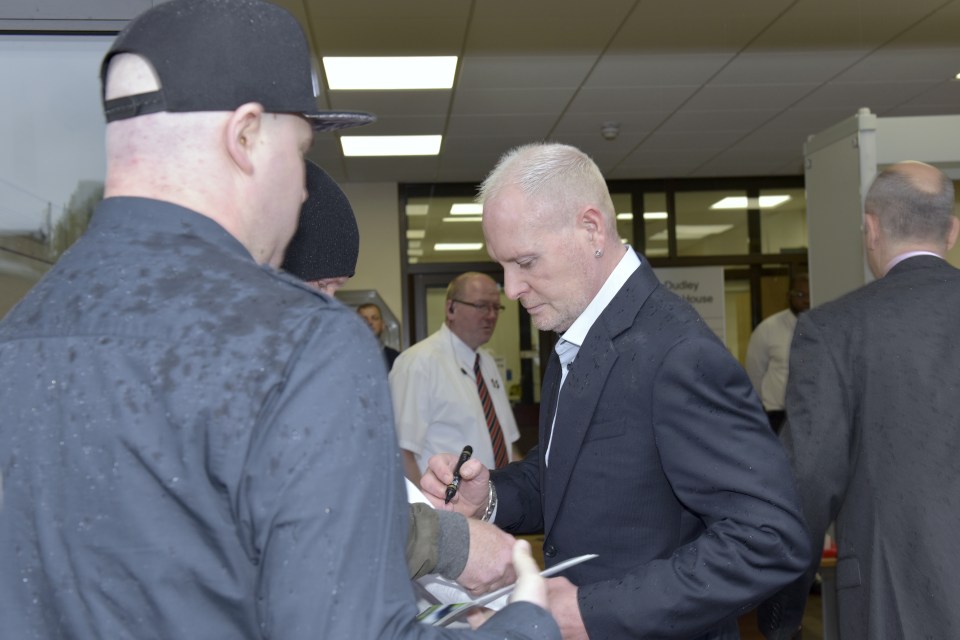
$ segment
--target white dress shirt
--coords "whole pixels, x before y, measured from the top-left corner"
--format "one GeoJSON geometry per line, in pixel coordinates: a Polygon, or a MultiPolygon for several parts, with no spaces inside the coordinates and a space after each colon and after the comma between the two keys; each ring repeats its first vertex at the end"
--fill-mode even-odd
{"type": "Polygon", "coordinates": [[[475,352],[444,325],[437,332],[402,352],[395,362],[389,376],[399,447],[414,453],[421,473],[425,470],[430,457],[438,453],[458,453],[468,444],[473,447],[473,457],[491,469],[495,468],[494,456],[486,421],[480,401],[474,371],[476,353],[480,354],[481,370],[501,426],[509,458],[513,460],[511,444],[519,439],[519,433],[501,376],[490,353],[482,347],[475,352]]]}
{"type": "MultiPolygon", "coordinates": [[[[573,361],[594,323],[634,272],[640,265],[640,257],[629,245],[623,256],[600,290],[580,315],[562,335],[555,348],[561,360],[561,389],[566,377],[569,363],[573,361]]],[[[549,455],[553,437],[554,416],[544,460],[549,465],[549,455]]]]}

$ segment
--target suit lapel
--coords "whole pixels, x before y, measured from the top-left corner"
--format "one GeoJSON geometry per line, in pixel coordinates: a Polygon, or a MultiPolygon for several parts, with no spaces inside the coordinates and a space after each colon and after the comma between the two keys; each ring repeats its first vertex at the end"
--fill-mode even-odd
{"type": "Polygon", "coordinates": [[[541,485],[543,489],[544,519],[545,534],[548,534],[556,517],[584,440],[618,354],[614,341],[617,336],[631,327],[643,303],[659,283],[645,260],[627,281],[590,329],[571,367],[556,402],[552,401],[560,376],[559,358],[553,353],[547,371],[553,366],[555,375],[545,376],[544,393],[550,384],[551,394],[542,393],[541,399],[550,398],[552,403],[546,415],[541,415],[541,442],[546,442],[554,416],[559,410],[553,432],[553,442],[550,446],[550,467],[544,465],[545,445],[541,451],[541,485]]]}
{"type": "Polygon", "coordinates": [[[559,411],[553,433],[554,441],[550,447],[550,461],[545,473],[546,489],[544,507],[544,520],[545,532],[549,532],[555,519],[585,436],[611,370],[617,358],[617,353],[609,336],[595,325],[580,349],[575,360],[568,368],[568,373],[556,405],[559,411]]]}

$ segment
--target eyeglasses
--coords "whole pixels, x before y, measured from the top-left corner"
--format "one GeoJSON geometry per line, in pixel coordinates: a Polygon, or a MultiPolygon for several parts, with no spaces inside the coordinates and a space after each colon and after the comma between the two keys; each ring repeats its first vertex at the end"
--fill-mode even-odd
{"type": "Polygon", "coordinates": [[[795,298],[807,298],[809,294],[806,292],[793,290],[789,292],[789,296],[795,298]]]}
{"type": "Polygon", "coordinates": [[[472,307],[484,313],[492,313],[497,314],[505,309],[505,306],[495,303],[475,303],[457,299],[452,299],[451,302],[458,303],[472,307]]]}

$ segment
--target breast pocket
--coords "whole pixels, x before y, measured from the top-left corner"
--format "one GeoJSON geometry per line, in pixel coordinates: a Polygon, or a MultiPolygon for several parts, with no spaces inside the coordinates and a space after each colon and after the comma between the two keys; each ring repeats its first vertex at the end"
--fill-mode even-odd
{"type": "Polygon", "coordinates": [[[623,418],[602,421],[591,424],[584,437],[584,443],[605,440],[622,437],[626,432],[627,420],[623,418]]]}

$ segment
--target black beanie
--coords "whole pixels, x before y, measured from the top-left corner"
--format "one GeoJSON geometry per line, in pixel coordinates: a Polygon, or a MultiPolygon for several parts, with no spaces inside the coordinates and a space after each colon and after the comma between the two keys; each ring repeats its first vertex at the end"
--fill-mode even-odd
{"type": "Polygon", "coordinates": [[[352,208],[346,196],[333,179],[309,159],[306,163],[306,184],[308,196],[301,209],[298,229],[287,248],[284,261],[281,268],[304,281],[310,281],[354,275],[359,252],[359,231],[352,208]]]}

